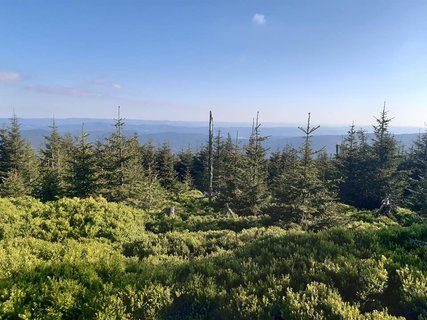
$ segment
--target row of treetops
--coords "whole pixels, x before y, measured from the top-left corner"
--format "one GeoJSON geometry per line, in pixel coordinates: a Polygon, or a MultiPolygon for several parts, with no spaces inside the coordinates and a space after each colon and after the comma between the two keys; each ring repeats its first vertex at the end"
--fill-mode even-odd
{"type": "Polygon", "coordinates": [[[110,201],[121,202],[150,210],[160,207],[164,200],[191,189],[197,189],[205,193],[211,204],[244,215],[266,213],[278,219],[309,225],[314,221],[321,224],[333,210],[333,204],[340,202],[360,208],[371,209],[379,208],[384,199],[422,213],[427,213],[427,133],[421,134],[410,149],[402,151],[389,129],[391,119],[384,108],[373,126],[373,136],[362,130],[358,130],[352,125],[335,155],[329,155],[323,150],[312,150],[311,138],[319,126],[311,126],[310,113],[306,126],[302,128],[303,142],[299,149],[285,145],[283,150],[269,153],[262,144],[268,138],[262,135],[258,116],[254,119],[251,136],[244,146],[229,136],[215,135],[212,113],[209,118],[209,137],[207,143],[195,152],[189,148],[174,154],[168,144],[156,146],[149,142],[141,144],[137,135],[128,136],[124,134],[125,120],[118,114],[114,130],[104,141],[90,141],[83,127],[80,136],[60,135],[54,120],[42,147],[37,151],[23,138],[17,116],[13,116],[9,126],[0,130],[0,195],[5,196],[31,195],[46,201],[54,200],[63,197],[85,197],[101,195],[110,201]]]}

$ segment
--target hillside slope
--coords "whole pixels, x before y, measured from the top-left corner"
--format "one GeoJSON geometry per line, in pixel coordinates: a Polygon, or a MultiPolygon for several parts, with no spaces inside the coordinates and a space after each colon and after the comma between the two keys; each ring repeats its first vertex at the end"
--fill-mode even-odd
{"type": "Polygon", "coordinates": [[[161,213],[150,213],[107,202],[103,199],[64,199],[44,204],[32,198],[0,199],[0,318],[5,319],[393,319],[400,316],[410,319],[424,319],[427,315],[427,247],[410,241],[414,239],[427,240],[427,227],[417,216],[406,210],[401,210],[392,218],[375,219],[370,212],[357,212],[346,206],[349,221],[345,227],[317,233],[287,230],[271,225],[266,216],[240,217],[223,213],[216,213],[189,197],[177,205],[177,216],[169,217],[161,213]]]}

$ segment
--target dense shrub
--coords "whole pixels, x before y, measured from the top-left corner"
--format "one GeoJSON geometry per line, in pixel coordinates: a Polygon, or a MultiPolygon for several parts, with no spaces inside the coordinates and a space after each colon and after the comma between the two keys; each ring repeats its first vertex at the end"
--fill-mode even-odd
{"type": "Polygon", "coordinates": [[[175,217],[168,217],[161,213],[147,213],[118,204],[109,203],[103,199],[63,199],[45,204],[31,198],[0,199],[0,319],[9,319],[394,319],[399,316],[411,319],[425,319],[427,315],[427,247],[411,240],[427,241],[427,224],[412,224],[418,221],[411,212],[397,211],[396,216],[376,218],[371,212],[357,212],[347,207],[348,222],[345,226],[315,233],[269,226],[266,217],[241,217],[213,212],[196,206],[182,205],[175,217]]]}
{"type": "Polygon", "coordinates": [[[55,202],[42,203],[38,200],[28,197],[24,198],[0,199],[0,204],[2,211],[0,218],[0,238],[27,237],[33,237],[50,241],[60,241],[69,238],[77,239],[82,238],[104,238],[113,241],[122,241],[138,237],[144,231],[144,212],[121,204],[109,203],[103,198],[74,199],[64,198],[55,202]]]}

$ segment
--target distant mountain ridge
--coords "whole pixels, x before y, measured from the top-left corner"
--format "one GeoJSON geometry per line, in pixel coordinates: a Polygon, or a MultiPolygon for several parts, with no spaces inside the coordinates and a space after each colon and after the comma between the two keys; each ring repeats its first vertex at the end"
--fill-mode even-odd
{"type": "MultiPolygon", "coordinates": [[[[125,131],[126,135],[138,134],[141,142],[152,141],[156,146],[167,142],[175,152],[188,148],[198,150],[202,144],[206,142],[208,136],[207,132],[208,122],[176,121],[142,120],[126,119],[125,131]]],[[[89,133],[92,140],[105,139],[114,129],[114,119],[95,119],[73,118],[71,119],[54,119],[60,133],[64,134],[68,133],[74,136],[79,135],[83,123],[85,131],[89,133]]],[[[268,124],[261,126],[263,135],[270,137],[265,143],[270,152],[283,149],[287,144],[298,148],[302,144],[301,133],[297,125],[275,126],[268,124]]],[[[340,144],[347,133],[349,126],[321,126],[313,138],[313,149],[319,149],[325,146],[327,153],[334,153],[336,144],[340,144]]],[[[44,118],[31,119],[19,118],[23,135],[37,148],[43,145],[45,136],[49,134],[49,127],[52,123],[52,119],[44,118]]],[[[251,130],[251,125],[247,123],[230,123],[220,122],[215,124],[215,132],[220,131],[222,136],[230,134],[234,141],[238,139],[239,143],[244,144],[250,136],[251,130]]],[[[395,127],[391,129],[395,133],[395,137],[404,147],[409,147],[423,129],[410,127],[395,127]]],[[[10,120],[5,118],[0,118],[0,127],[8,126],[10,120]]],[[[371,133],[373,127],[361,127],[371,133]]]]}

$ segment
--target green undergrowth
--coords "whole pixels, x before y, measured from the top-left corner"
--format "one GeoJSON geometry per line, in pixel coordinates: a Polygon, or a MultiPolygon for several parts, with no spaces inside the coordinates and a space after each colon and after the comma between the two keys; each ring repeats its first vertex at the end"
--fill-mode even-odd
{"type": "Polygon", "coordinates": [[[427,319],[427,247],[411,240],[427,241],[427,227],[422,218],[407,210],[401,209],[391,217],[375,218],[372,212],[343,208],[346,223],[341,227],[315,233],[302,231],[290,226],[276,225],[265,216],[239,216],[211,210],[203,201],[197,202],[192,197],[176,200],[177,214],[171,217],[161,212],[147,212],[108,202],[103,199],[62,199],[55,202],[43,203],[31,198],[0,199],[0,319],[394,319],[400,317],[411,319],[427,319]]]}

